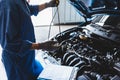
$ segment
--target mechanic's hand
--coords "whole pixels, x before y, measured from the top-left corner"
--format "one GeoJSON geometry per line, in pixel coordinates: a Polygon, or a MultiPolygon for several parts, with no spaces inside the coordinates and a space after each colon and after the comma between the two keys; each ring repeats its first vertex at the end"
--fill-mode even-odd
{"type": "Polygon", "coordinates": [[[57,49],[61,46],[57,43],[59,42],[53,41],[45,41],[47,42],[39,43],[40,49],[50,51],[58,50],[57,49]]]}
{"type": "Polygon", "coordinates": [[[46,7],[57,7],[59,4],[59,0],[51,0],[50,2],[46,3],[46,7]]]}

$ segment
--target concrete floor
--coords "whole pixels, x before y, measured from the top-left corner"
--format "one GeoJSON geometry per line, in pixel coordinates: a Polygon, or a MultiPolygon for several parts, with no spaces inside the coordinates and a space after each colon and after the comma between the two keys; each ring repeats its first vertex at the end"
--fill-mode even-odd
{"type": "MultiPolygon", "coordinates": [[[[48,40],[48,38],[49,26],[37,26],[39,27],[35,27],[34,31],[35,29],[36,42],[45,42],[43,41],[48,40]]],[[[0,80],[7,80],[7,79],[4,67],[1,61],[0,62],[0,80]]],[[[51,28],[50,37],[51,37],[59,33],[59,26],[52,26],[51,28]]],[[[75,25],[61,25],[60,27],[62,32],[63,31],[70,28],[75,27],[77,26],[75,25]]],[[[40,61],[41,59],[41,57],[37,57],[39,58],[40,61]]],[[[0,47],[0,51],[1,53],[1,49],[0,47]]],[[[0,57],[1,59],[1,55],[0,57]]]]}

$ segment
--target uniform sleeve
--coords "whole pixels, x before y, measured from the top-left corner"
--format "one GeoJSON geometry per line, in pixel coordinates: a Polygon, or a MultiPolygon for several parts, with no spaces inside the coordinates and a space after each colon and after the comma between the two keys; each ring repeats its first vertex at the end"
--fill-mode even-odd
{"type": "Polygon", "coordinates": [[[4,21],[2,21],[4,25],[3,26],[5,29],[5,35],[2,36],[5,36],[5,42],[4,47],[5,47],[4,49],[8,50],[10,52],[15,55],[18,55],[22,57],[26,55],[27,54],[29,53],[26,53],[30,50],[32,43],[31,41],[27,40],[22,40],[21,35],[21,31],[22,33],[21,28],[21,20],[19,15],[20,11],[19,13],[18,9],[13,9],[15,8],[17,7],[15,7],[11,9],[9,8],[4,10],[4,15],[3,13],[2,20],[4,21]]]}
{"type": "Polygon", "coordinates": [[[33,7],[33,5],[29,5],[29,7],[31,15],[33,15],[37,16],[37,15],[39,11],[39,9],[38,5],[34,5],[33,7]]]}

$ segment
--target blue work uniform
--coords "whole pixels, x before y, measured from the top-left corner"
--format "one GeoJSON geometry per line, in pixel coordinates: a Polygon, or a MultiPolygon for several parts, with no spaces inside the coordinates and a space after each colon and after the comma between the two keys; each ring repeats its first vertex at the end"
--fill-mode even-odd
{"type": "Polygon", "coordinates": [[[43,68],[40,63],[38,63],[35,59],[35,51],[30,49],[33,42],[35,42],[35,38],[33,25],[31,19],[30,15],[37,15],[39,10],[38,11],[38,6],[31,6],[27,4],[26,0],[0,0],[0,43],[2,47],[2,60],[4,64],[6,71],[8,79],[9,80],[35,80],[39,74],[40,74],[43,69],[43,68]]]}

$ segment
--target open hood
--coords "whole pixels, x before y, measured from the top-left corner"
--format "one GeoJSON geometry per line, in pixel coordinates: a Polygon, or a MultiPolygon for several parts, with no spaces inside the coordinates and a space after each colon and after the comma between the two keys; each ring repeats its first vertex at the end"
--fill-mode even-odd
{"type": "Polygon", "coordinates": [[[69,0],[71,4],[75,7],[80,14],[81,15],[86,18],[90,18],[93,16],[91,15],[98,14],[103,14],[116,15],[120,15],[120,7],[119,3],[120,5],[120,0],[69,0]]]}

